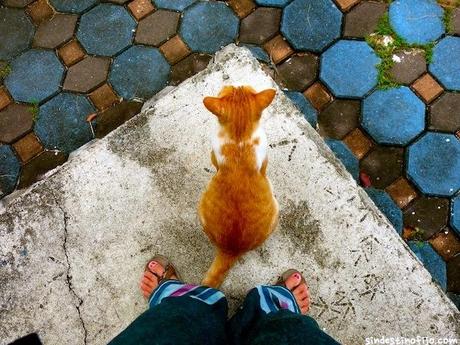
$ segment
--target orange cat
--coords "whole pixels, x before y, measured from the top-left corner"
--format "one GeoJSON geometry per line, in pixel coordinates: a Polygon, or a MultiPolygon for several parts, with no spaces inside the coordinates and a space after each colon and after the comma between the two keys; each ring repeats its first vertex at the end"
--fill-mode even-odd
{"type": "Polygon", "coordinates": [[[278,204],[272,193],[271,185],[266,176],[267,160],[267,139],[259,123],[263,110],[272,102],[276,90],[268,89],[257,94],[250,86],[235,87],[225,86],[217,97],[205,97],[203,103],[208,110],[218,117],[219,128],[212,141],[211,161],[217,170],[203,194],[199,206],[199,216],[205,232],[217,249],[216,256],[202,283],[211,287],[220,286],[229,270],[238,258],[246,252],[260,246],[275,228],[278,220],[278,204]]]}

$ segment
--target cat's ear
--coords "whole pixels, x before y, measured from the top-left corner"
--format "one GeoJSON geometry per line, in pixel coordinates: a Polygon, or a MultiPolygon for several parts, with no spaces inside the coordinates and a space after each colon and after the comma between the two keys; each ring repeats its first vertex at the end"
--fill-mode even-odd
{"type": "Polygon", "coordinates": [[[214,97],[206,97],[203,99],[203,103],[208,110],[212,113],[218,117],[220,116],[221,105],[221,101],[220,98],[214,97]]]}
{"type": "Polygon", "coordinates": [[[265,109],[273,100],[275,96],[276,92],[274,89],[267,89],[265,90],[260,92],[256,94],[256,99],[259,106],[263,109],[265,109]]]}

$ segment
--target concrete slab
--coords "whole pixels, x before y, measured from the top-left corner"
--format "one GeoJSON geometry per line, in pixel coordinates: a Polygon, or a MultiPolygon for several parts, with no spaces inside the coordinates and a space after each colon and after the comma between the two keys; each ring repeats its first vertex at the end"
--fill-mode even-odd
{"type": "MultiPolygon", "coordinates": [[[[159,251],[171,257],[187,281],[198,283],[212,260],[213,249],[200,227],[196,210],[200,194],[214,172],[209,158],[210,146],[208,139],[216,119],[204,109],[201,100],[206,95],[216,95],[224,84],[250,84],[257,90],[277,86],[260,68],[257,62],[246,49],[231,45],[219,53],[209,67],[160,98],[147,104],[142,113],[101,140],[90,143],[78,152],[63,166],[22,194],[7,198],[0,213],[0,342],[4,344],[25,333],[38,331],[45,344],[105,344],[145,309],[146,305],[138,290],[138,283],[144,263],[159,251]]],[[[223,287],[233,311],[240,302],[246,291],[256,284],[272,282],[279,273],[290,267],[296,267],[304,271],[310,285],[313,303],[312,314],[329,333],[345,344],[363,344],[366,337],[399,336],[457,337],[460,332],[459,313],[391,226],[282,92],[278,92],[276,99],[262,117],[270,144],[268,173],[281,208],[280,225],[264,246],[241,259],[228,277],[223,287]]]]}

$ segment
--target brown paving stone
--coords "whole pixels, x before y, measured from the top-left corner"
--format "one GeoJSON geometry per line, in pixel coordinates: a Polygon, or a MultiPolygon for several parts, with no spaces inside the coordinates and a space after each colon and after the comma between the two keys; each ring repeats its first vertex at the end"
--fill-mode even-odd
{"type": "Polygon", "coordinates": [[[64,62],[66,66],[70,66],[74,64],[83,59],[85,55],[85,51],[84,50],[78,41],[74,40],[72,40],[58,50],[58,53],[63,62],[64,62]]]}
{"type": "Polygon", "coordinates": [[[174,36],[178,28],[178,24],[180,16],[180,13],[163,10],[158,10],[146,17],[139,22],[134,42],[147,45],[158,46],[173,36],[174,36]]]}
{"type": "Polygon", "coordinates": [[[180,37],[178,34],[160,46],[160,50],[163,54],[169,63],[172,65],[178,62],[191,53],[190,49],[187,46],[180,37]]]}
{"type": "Polygon", "coordinates": [[[460,239],[453,230],[448,227],[446,227],[432,238],[429,241],[431,245],[438,254],[443,257],[444,261],[448,261],[460,253],[460,239]]]}
{"type": "Polygon", "coordinates": [[[396,82],[400,84],[404,84],[408,85],[410,84],[419,77],[427,71],[426,63],[425,54],[423,50],[415,50],[400,52],[393,54],[401,61],[396,61],[392,67],[389,71],[391,78],[396,82]]]}
{"type": "Polygon", "coordinates": [[[4,87],[0,87],[0,110],[4,109],[7,106],[12,102],[11,96],[9,94],[6,88],[4,87]]]}
{"type": "Polygon", "coordinates": [[[106,110],[97,115],[96,134],[96,138],[100,138],[103,137],[138,113],[139,113],[142,107],[143,103],[139,102],[131,101],[124,101],[106,110]]]}
{"type": "Polygon", "coordinates": [[[110,64],[110,59],[108,58],[88,56],[86,58],[69,68],[63,85],[63,89],[83,93],[89,92],[99,86],[106,80],[110,64]]]}
{"type": "Polygon", "coordinates": [[[38,139],[34,133],[29,133],[24,137],[19,140],[12,145],[19,156],[22,162],[26,162],[43,151],[43,147],[38,139]]]}
{"type": "Polygon", "coordinates": [[[435,99],[438,95],[442,93],[443,89],[441,85],[428,73],[422,76],[422,77],[418,79],[412,84],[412,88],[419,94],[426,103],[429,103],[435,99]]]}
{"type": "Polygon", "coordinates": [[[449,199],[422,196],[417,199],[408,206],[403,212],[404,220],[404,226],[421,229],[419,230],[424,240],[431,238],[435,234],[445,228],[448,222],[449,206],[449,199]]]}
{"type": "Polygon", "coordinates": [[[37,181],[47,172],[53,169],[62,164],[67,160],[67,156],[63,153],[58,151],[45,151],[33,158],[22,167],[19,182],[18,188],[25,188],[29,186],[33,183],[37,181]]]}
{"type": "Polygon", "coordinates": [[[264,44],[264,48],[267,52],[273,62],[276,64],[280,62],[290,56],[294,51],[287,41],[281,35],[277,35],[272,39],[264,44]]]}
{"type": "Polygon", "coordinates": [[[389,147],[377,146],[360,161],[360,170],[368,174],[371,180],[371,185],[376,188],[383,189],[387,187],[391,184],[403,174],[404,156],[404,149],[397,147],[389,147]]]}
{"type": "Polygon", "coordinates": [[[38,25],[44,21],[48,20],[53,16],[54,12],[53,8],[50,5],[47,0],[39,0],[34,2],[27,7],[27,12],[28,14],[32,19],[35,24],[38,25]]]}
{"type": "Polygon", "coordinates": [[[228,0],[228,3],[230,6],[238,16],[239,18],[243,18],[247,16],[250,12],[251,13],[254,8],[256,8],[256,4],[251,0],[228,0]]]}
{"type": "Polygon", "coordinates": [[[460,294],[460,255],[458,255],[453,258],[447,262],[447,291],[452,292],[459,294],[460,294]]]}
{"type": "Polygon", "coordinates": [[[460,93],[446,92],[430,106],[429,119],[429,129],[444,131],[454,133],[460,129],[460,93]]]}
{"type": "Polygon", "coordinates": [[[326,87],[320,82],[316,82],[303,92],[304,96],[308,99],[315,109],[321,111],[328,104],[332,101],[332,97],[330,93],[326,87]]]}
{"type": "Polygon", "coordinates": [[[3,4],[7,6],[14,7],[22,8],[28,5],[35,0],[4,0],[3,4]]]}
{"type": "Polygon", "coordinates": [[[293,55],[280,65],[277,68],[279,75],[285,87],[291,90],[302,91],[304,90],[313,83],[317,76],[318,68],[318,58],[316,55],[309,53],[299,53],[294,55],[293,55]]]}
{"type": "Polygon", "coordinates": [[[56,48],[63,43],[70,40],[74,33],[78,17],[77,15],[63,14],[57,14],[50,20],[42,23],[38,28],[35,34],[33,45],[37,47],[52,49],[56,48]]]}
{"type": "Polygon", "coordinates": [[[94,105],[100,110],[104,110],[104,109],[108,108],[114,104],[119,102],[120,99],[113,90],[109,84],[104,84],[89,94],[89,96],[94,105]]]}
{"type": "Polygon", "coordinates": [[[138,21],[140,20],[155,10],[155,8],[152,3],[151,0],[135,0],[130,3],[129,3],[128,7],[133,15],[138,21]]]}
{"type": "Polygon", "coordinates": [[[417,192],[409,181],[402,176],[385,189],[392,198],[400,208],[404,208],[413,200],[417,197],[417,192]]]}
{"type": "Polygon", "coordinates": [[[349,12],[345,15],[344,36],[349,37],[360,37],[362,38],[374,32],[381,17],[386,11],[387,7],[387,4],[379,2],[367,1],[363,1],[356,6],[349,12]]]}
{"type": "Polygon", "coordinates": [[[326,137],[341,140],[349,133],[359,126],[360,108],[360,101],[354,100],[348,100],[336,99],[318,114],[318,122],[319,132],[322,137],[326,137]]]}
{"type": "Polygon", "coordinates": [[[336,0],[339,6],[342,11],[346,11],[350,9],[351,7],[360,2],[360,0],[336,0]]]}
{"type": "Polygon", "coordinates": [[[362,159],[369,151],[373,147],[373,143],[358,127],[344,138],[344,142],[358,159],[362,159]]]}
{"type": "Polygon", "coordinates": [[[241,21],[240,28],[239,41],[243,43],[258,44],[262,44],[272,37],[278,32],[282,13],[281,9],[265,7],[259,7],[245,18],[241,21]]]}
{"type": "Polygon", "coordinates": [[[454,9],[452,14],[451,21],[452,28],[450,32],[451,33],[458,35],[460,35],[460,8],[455,8],[457,9],[454,9]]]}
{"type": "Polygon", "coordinates": [[[33,123],[33,116],[30,110],[30,106],[19,104],[13,103],[4,108],[0,113],[0,142],[7,143],[12,143],[19,138],[32,129],[33,123]]]}
{"type": "Polygon", "coordinates": [[[186,79],[201,71],[206,68],[212,56],[205,54],[195,53],[190,55],[176,64],[171,67],[170,85],[177,85],[186,79]]]}

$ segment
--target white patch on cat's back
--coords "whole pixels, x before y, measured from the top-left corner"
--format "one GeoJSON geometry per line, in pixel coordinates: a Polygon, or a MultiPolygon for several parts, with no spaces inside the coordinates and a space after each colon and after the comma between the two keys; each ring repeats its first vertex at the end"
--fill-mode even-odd
{"type": "Polygon", "coordinates": [[[211,143],[212,149],[216,158],[218,165],[221,165],[224,161],[225,160],[221,150],[221,147],[228,142],[222,129],[218,128],[211,137],[211,143]]]}
{"type": "MultiPolygon", "coordinates": [[[[258,125],[258,127],[253,133],[250,139],[249,138],[249,143],[254,146],[255,153],[256,157],[256,163],[257,169],[261,169],[263,163],[267,156],[268,141],[265,133],[262,127],[258,125]],[[258,140],[257,144],[253,143],[258,140]]],[[[223,129],[219,128],[214,133],[211,137],[211,146],[219,166],[225,162],[225,158],[223,154],[221,149],[224,145],[232,142],[232,140],[228,138],[223,129]]]]}
{"type": "Polygon", "coordinates": [[[268,144],[266,135],[262,127],[260,125],[254,132],[252,135],[251,140],[253,141],[258,139],[258,144],[254,144],[254,147],[256,156],[256,160],[257,168],[260,170],[262,166],[263,162],[266,158],[267,156],[267,152],[268,144]]]}

